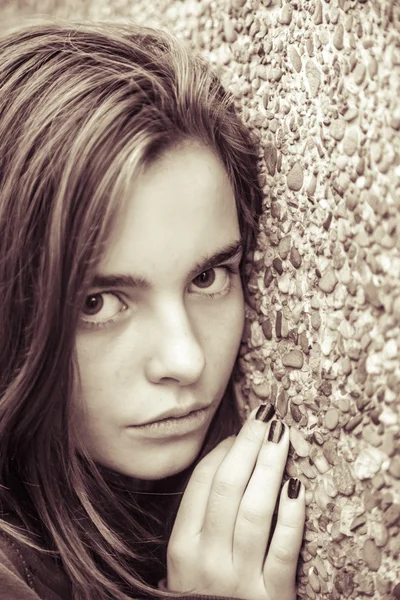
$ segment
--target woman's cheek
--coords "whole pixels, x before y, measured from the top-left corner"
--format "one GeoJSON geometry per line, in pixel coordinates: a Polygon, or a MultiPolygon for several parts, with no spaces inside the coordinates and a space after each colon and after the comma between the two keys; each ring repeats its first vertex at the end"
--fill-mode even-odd
{"type": "Polygon", "coordinates": [[[231,357],[235,358],[237,354],[242,336],[244,325],[245,316],[244,305],[244,298],[241,286],[238,285],[225,304],[221,309],[208,324],[209,330],[209,334],[213,344],[226,358],[231,357]]]}

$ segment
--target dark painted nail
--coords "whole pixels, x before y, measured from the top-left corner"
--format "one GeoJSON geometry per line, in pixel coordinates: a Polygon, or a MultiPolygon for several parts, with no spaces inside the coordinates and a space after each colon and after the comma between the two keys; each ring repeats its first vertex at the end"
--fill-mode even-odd
{"type": "Polygon", "coordinates": [[[273,442],[275,443],[279,443],[283,435],[285,427],[284,424],[280,421],[275,420],[271,424],[270,429],[268,435],[268,440],[273,442]]]}
{"type": "Polygon", "coordinates": [[[255,414],[255,419],[260,420],[266,423],[270,421],[271,420],[275,413],[275,409],[273,405],[269,403],[265,404],[261,404],[257,411],[256,416],[255,414]]]}
{"type": "Polygon", "coordinates": [[[288,492],[288,497],[291,499],[297,499],[299,495],[301,482],[298,479],[294,478],[290,478],[287,490],[288,492]]]}

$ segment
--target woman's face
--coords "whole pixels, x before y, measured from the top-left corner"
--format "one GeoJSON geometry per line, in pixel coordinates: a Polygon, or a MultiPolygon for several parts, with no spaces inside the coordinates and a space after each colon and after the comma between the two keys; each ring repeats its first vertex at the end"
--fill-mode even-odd
{"type": "Polygon", "coordinates": [[[244,303],[239,271],[240,249],[229,258],[240,237],[234,194],[223,166],[211,151],[195,143],[187,143],[154,163],[134,181],[111,236],[83,311],[76,341],[80,386],[76,385],[75,420],[79,438],[96,462],[122,474],[148,480],[164,478],[182,471],[194,461],[200,450],[209,426],[224,394],[237,355],[244,323],[244,303]],[[186,418],[177,418],[150,426],[143,425],[162,419],[171,410],[176,417],[203,407],[207,408],[186,418]]]}

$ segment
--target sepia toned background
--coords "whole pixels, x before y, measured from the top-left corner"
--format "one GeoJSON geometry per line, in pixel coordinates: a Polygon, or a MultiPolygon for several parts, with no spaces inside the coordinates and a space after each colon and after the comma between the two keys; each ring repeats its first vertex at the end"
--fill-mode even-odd
{"type": "Polygon", "coordinates": [[[251,306],[246,306],[246,324],[240,354],[241,379],[237,386],[243,417],[262,400],[271,401],[290,430],[292,446],[285,476],[299,476],[307,490],[307,517],[305,539],[299,563],[299,598],[315,600],[400,598],[400,100],[400,3],[396,0],[36,0],[0,2],[2,23],[19,23],[24,16],[31,22],[45,15],[96,20],[131,20],[144,25],[165,29],[191,44],[214,64],[224,83],[235,95],[237,109],[246,123],[262,140],[260,171],[265,194],[263,216],[257,251],[248,260],[254,266],[251,282],[251,306]]]}

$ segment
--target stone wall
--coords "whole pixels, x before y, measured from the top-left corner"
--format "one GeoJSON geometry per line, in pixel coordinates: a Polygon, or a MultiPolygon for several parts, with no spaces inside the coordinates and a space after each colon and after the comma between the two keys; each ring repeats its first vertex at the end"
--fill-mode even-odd
{"type": "Polygon", "coordinates": [[[246,309],[247,318],[240,359],[242,379],[238,388],[243,415],[262,400],[270,400],[291,430],[292,447],[286,474],[300,477],[306,487],[308,507],[305,540],[299,565],[299,597],[305,599],[377,599],[400,598],[400,439],[399,428],[400,376],[400,252],[400,87],[399,2],[386,0],[293,0],[287,3],[270,0],[152,0],[30,0],[28,4],[8,1],[2,15],[12,20],[36,12],[73,18],[116,19],[127,17],[146,25],[168,29],[181,39],[187,39],[216,65],[225,85],[234,92],[242,118],[262,139],[264,153],[259,162],[265,194],[265,210],[257,250],[251,260],[255,266],[251,280],[252,302],[246,309]]]}

